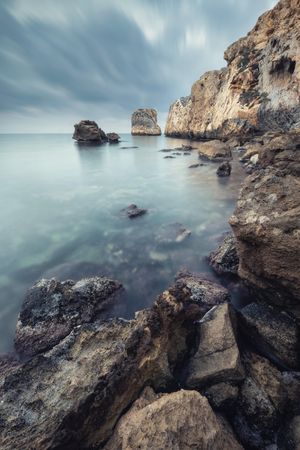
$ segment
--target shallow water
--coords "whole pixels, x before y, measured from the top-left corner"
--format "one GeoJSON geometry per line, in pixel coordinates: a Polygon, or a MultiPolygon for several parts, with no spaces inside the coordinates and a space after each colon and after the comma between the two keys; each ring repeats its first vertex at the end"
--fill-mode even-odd
{"type": "MultiPolygon", "coordinates": [[[[179,147],[185,140],[157,137],[134,137],[122,134],[122,143],[115,145],[106,144],[99,147],[80,147],[67,135],[0,135],[1,222],[0,245],[0,351],[10,350],[17,315],[27,289],[39,278],[55,276],[60,279],[74,279],[97,274],[113,277],[122,282],[127,289],[126,316],[132,316],[136,310],[151,305],[156,295],[169,285],[177,271],[182,268],[213,275],[203,258],[216,247],[221,234],[229,228],[227,221],[233,210],[239,187],[244,176],[241,165],[235,159],[231,177],[222,180],[215,175],[217,164],[211,163],[190,170],[188,166],[198,162],[196,149],[189,155],[178,155],[173,159],[164,159],[169,153],[158,152],[163,148],[179,147]],[[162,226],[178,222],[192,231],[191,236],[181,243],[161,243],[162,226]],[[148,214],[132,220],[121,214],[120,210],[132,203],[148,209],[148,214]],[[138,146],[134,149],[120,149],[125,146],[138,146]]],[[[241,301],[235,293],[235,302],[241,301]]]]}

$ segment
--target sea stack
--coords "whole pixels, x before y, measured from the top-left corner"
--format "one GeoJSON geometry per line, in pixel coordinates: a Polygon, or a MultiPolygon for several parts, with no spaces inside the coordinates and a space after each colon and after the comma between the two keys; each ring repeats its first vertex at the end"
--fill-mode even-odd
{"type": "Polygon", "coordinates": [[[98,125],[95,121],[87,120],[83,120],[74,125],[75,130],[74,131],[73,137],[78,143],[91,144],[102,144],[103,142],[107,142],[107,137],[105,133],[102,129],[98,127],[98,125]]]}
{"type": "Polygon", "coordinates": [[[157,123],[157,111],[154,109],[148,108],[146,109],[139,109],[135,111],[132,115],[131,122],[132,125],[131,132],[132,135],[145,135],[156,136],[161,135],[161,130],[157,123]]]}

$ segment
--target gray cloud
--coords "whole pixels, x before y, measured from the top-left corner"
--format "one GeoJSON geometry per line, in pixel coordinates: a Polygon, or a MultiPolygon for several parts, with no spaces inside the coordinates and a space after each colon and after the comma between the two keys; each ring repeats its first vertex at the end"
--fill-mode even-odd
{"type": "Polygon", "coordinates": [[[63,2],[56,0],[2,0],[0,7],[0,96],[0,131],[70,131],[72,124],[82,118],[96,119],[106,131],[112,127],[119,131],[128,131],[131,111],[137,107],[150,106],[159,109],[160,117],[164,118],[171,102],[177,97],[188,94],[192,83],[205,71],[223,66],[223,52],[229,44],[250,30],[260,14],[275,3],[271,0],[127,0],[67,0],[63,2]]]}

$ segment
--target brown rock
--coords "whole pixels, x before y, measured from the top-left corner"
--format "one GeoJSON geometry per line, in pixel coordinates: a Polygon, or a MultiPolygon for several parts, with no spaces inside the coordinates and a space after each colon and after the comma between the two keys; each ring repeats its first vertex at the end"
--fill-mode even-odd
{"type": "Polygon", "coordinates": [[[221,161],[231,159],[232,157],[231,151],[227,144],[222,142],[218,140],[214,140],[204,143],[201,144],[198,151],[199,157],[205,159],[215,161],[221,161]]]}
{"type": "Polygon", "coordinates": [[[161,130],[157,123],[157,112],[155,109],[151,109],[139,109],[135,111],[132,115],[131,121],[132,125],[131,132],[132,135],[161,135],[161,130]]]}
{"type": "Polygon", "coordinates": [[[86,120],[82,120],[82,121],[74,125],[75,130],[74,131],[73,138],[79,143],[84,143],[82,144],[89,143],[100,144],[107,141],[107,137],[103,130],[99,127],[95,121],[86,120]]]}

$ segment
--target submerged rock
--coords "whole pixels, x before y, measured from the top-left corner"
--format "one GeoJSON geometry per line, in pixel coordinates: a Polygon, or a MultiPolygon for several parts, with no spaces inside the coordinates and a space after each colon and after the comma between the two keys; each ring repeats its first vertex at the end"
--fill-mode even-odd
{"type": "Polygon", "coordinates": [[[231,166],[229,162],[227,161],[223,163],[222,163],[218,168],[216,172],[219,177],[226,177],[230,176],[231,172],[231,166]]]}
{"type": "Polygon", "coordinates": [[[111,132],[112,133],[107,133],[107,136],[106,134],[109,143],[118,143],[120,141],[120,137],[117,133],[111,132]]]}
{"type": "Polygon", "coordinates": [[[232,275],[237,275],[238,272],[239,260],[236,247],[236,240],[233,234],[229,232],[225,234],[224,238],[219,246],[215,251],[211,252],[208,258],[209,263],[216,272],[221,275],[227,274],[232,275]]]}
{"type": "Polygon", "coordinates": [[[221,450],[225,449],[242,450],[229,426],[216,416],[205,398],[195,391],[188,391],[182,390],[168,394],[155,394],[151,388],[146,388],[130,409],[120,420],[117,425],[113,436],[103,449],[112,450],[118,449],[123,450],[169,449],[188,450],[192,448],[204,450],[221,450]]]}
{"type": "Polygon", "coordinates": [[[20,312],[16,328],[15,341],[15,349],[20,355],[32,356],[50,349],[57,344],[75,328],[85,323],[90,323],[113,314],[112,310],[117,307],[118,294],[123,290],[122,284],[104,277],[92,277],[75,282],[71,280],[61,282],[54,279],[43,279],[37,282],[28,292],[20,312]]]}
{"type": "Polygon", "coordinates": [[[191,234],[191,231],[183,226],[182,224],[176,222],[176,223],[167,224],[160,227],[155,237],[156,242],[159,244],[165,244],[180,243],[187,239],[191,234]]]}
{"type": "Polygon", "coordinates": [[[188,167],[189,168],[196,168],[202,166],[202,164],[193,164],[188,167]]]}
{"type": "Polygon", "coordinates": [[[147,209],[138,208],[137,205],[133,204],[131,204],[126,208],[121,211],[123,211],[125,212],[127,216],[131,219],[141,216],[147,213],[147,209]]]}
{"type": "Polygon", "coordinates": [[[149,109],[139,109],[135,111],[132,115],[131,122],[132,127],[131,132],[132,135],[161,135],[161,130],[157,123],[157,111],[154,109],[147,108],[149,109]]]}
{"type": "Polygon", "coordinates": [[[175,157],[176,156],[166,155],[168,156],[164,156],[164,159],[174,159],[175,157]]]}
{"type": "Polygon", "coordinates": [[[228,160],[232,158],[231,150],[227,144],[218,140],[213,140],[208,142],[202,143],[201,144],[198,151],[199,157],[203,159],[215,161],[219,161],[228,160]]]}
{"type": "Polygon", "coordinates": [[[73,138],[79,143],[91,143],[100,144],[107,141],[107,137],[103,130],[99,127],[95,121],[86,120],[82,120],[77,124],[74,125],[75,130],[74,131],[73,138]]]}

